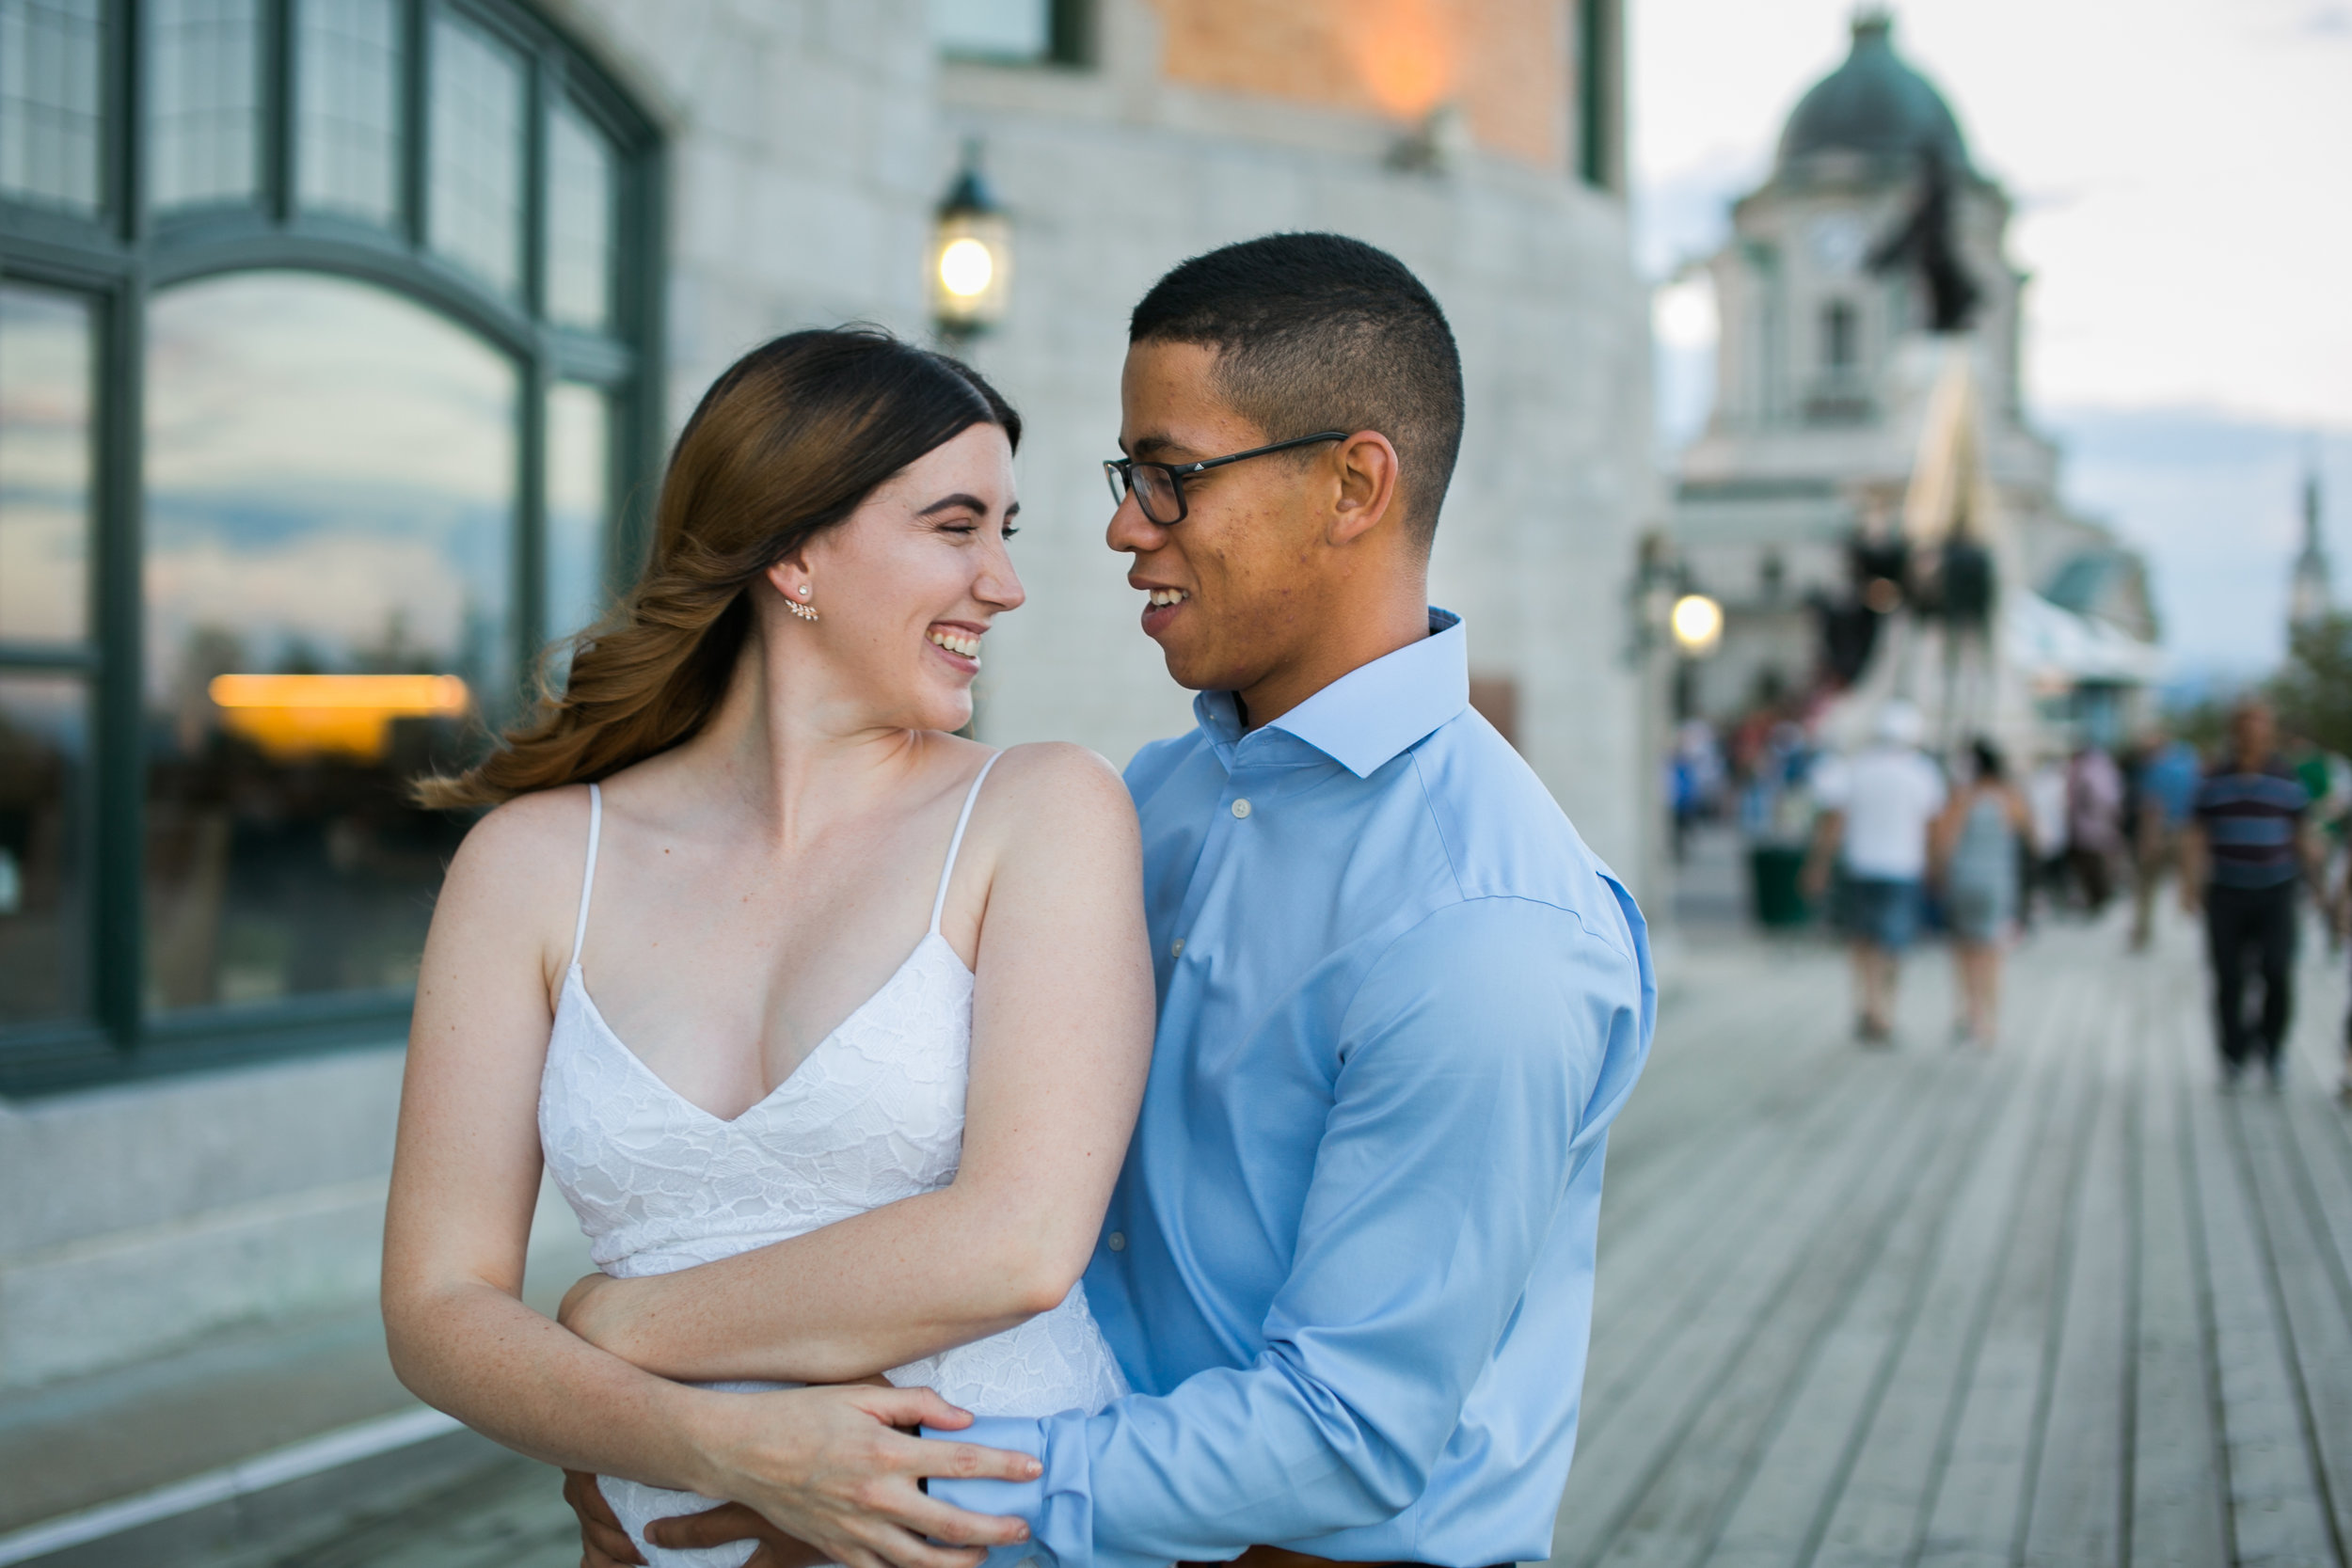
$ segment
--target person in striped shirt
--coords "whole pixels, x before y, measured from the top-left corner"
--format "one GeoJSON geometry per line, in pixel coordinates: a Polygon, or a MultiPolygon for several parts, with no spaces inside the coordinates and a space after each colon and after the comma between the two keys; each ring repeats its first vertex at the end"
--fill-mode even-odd
{"type": "Polygon", "coordinates": [[[2319,862],[2306,827],[2312,802],[2303,785],[2277,754],[2275,715],[2265,703],[2250,698],[2232,712],[2230,754],[2207,772],[2195,797],[2183,845],[2182,899],[2185,911],[2203,914],[2215,980],[2215,998],[2225,1084],[2235,1085],[2258,1048],[2269,1085],[2275,1090],[2281,1084],[2281,1051],[2291,1015],[2297,882],[2318,874],[2319,862]],[[2259,1020],[2249,1023],[2247,984],[2249,969],[2259,974],[2262,999],[2259,1020]]]}

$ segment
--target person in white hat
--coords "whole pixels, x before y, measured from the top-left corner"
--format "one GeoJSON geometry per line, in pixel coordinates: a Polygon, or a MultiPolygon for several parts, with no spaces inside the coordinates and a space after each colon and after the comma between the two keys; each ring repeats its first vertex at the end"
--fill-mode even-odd
{"type": "Polygon", "coordinates": [[[1857,1003],[1856,1036],[1867,1046],[1889,1045],[1900,954],[1917,935],[1928,867],[1930,827],[1945,804],[1947,791],[1942,770],[1917,748],[1923,726],[1917,709],[1897,699],[1884,705],[1874,717],[1874,743],[1851,757],[1830,755],[1815,768],[1810,787],[1821,810],[1801,886],[1816,903],[1829,888],[1833,864],[1837,872],[1834,914],[1851,942],[1857,1003]]]}

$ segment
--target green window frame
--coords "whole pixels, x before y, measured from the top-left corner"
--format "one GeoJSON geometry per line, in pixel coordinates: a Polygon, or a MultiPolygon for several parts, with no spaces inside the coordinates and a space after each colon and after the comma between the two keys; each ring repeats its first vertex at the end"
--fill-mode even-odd
{"type": "Polygon", "coordinates": [[[526,671],[550,634],[548,596],[549,396],[575,383],[598,389],[611,407],[600,568],[608,593],[641,555],[648,528],[646,498],[660,460],[662,149],[654,126],[614,82],[521,0],[390,0],[398,57],[396,131],[345,136],[337,155],[365,188],[353,204],[321,203],[304,130],[332,117],[332,98],[302,95],[302,0],[0,0],[0,281],[86,300],[95,330],[87,634],[72,641],[11,640],[0,626],[0,680],[72,675],[87,682],[87,759],[70,812],[84,891],[70,917],[87,933],[86,1004],[71,1022],[0,1026],[0,1094],[35,1093],[288,1053],[387,1041],[405,1030],[408,994],[326,992],[180,1017],[145,1006],[142,462],[148,297],[176,283],[249,271],[310,271],[372,284],[442,315],[514,362],[517,387],[510,625],[514,668],[526,671]],[[455,25],[521,69],[518,255],[502,281],[458,259],[434,235],[437,31],[455,25]],[[229,128],[211,148],[180,151],[172,177],[204,198],[153,211],[158,27],[212,27],[222,15],[251,17],[260,33],[250,86],[174,87],[173,124],[229,128]],[[612,296],[603,327],[587,325],[575,269],[550,288],[550,161],[579,158],[583,125],[613,151],[610,224],[559,211],[557,226],[599,236],[611,258],[612,296]],[[96,95],[40,86],[94,53],[96,95]],[[93,178],[87,127],[97,123],[93,178]],[[251,180],[235,167],[249,148],[251,180]]]}

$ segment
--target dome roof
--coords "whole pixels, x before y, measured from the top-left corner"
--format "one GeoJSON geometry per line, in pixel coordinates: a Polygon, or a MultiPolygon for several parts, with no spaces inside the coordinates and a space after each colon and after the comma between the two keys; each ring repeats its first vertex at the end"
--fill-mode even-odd
{"type": "Polygon", "coordinates": [[[1890,41],[1891,19],[1883,12],[1860,14],[1853,20],[1851,50],[1845,63],[1806,92],[1788,120],[1777,155],[1783,166],[1817,151],[1839,150],[1907,163],[1931,148],[1955,171],[1968,166],[1966,148],[1955,117],[1938,90],[1897,55],[1890,41]]]}

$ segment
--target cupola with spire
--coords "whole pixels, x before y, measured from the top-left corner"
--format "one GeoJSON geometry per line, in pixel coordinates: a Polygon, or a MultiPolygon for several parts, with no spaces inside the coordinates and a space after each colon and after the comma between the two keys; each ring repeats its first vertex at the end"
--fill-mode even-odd
{"type": "Polygon", "coordinates": [[[1788,119],[1779,145],[1778,165],[1789,172],[1816,154],[1833,151],[1854,154],[1908,170],[1928,155],[1956,173],[1968,167],[1968,151],[1956,118],[1939,90],[1897,54],[1892,41],[1893,20],[1887,11],[1873,9],[1857,13],[1851,24],[1851,47],[1845,62],[1806,92],[1788,119]]]}

